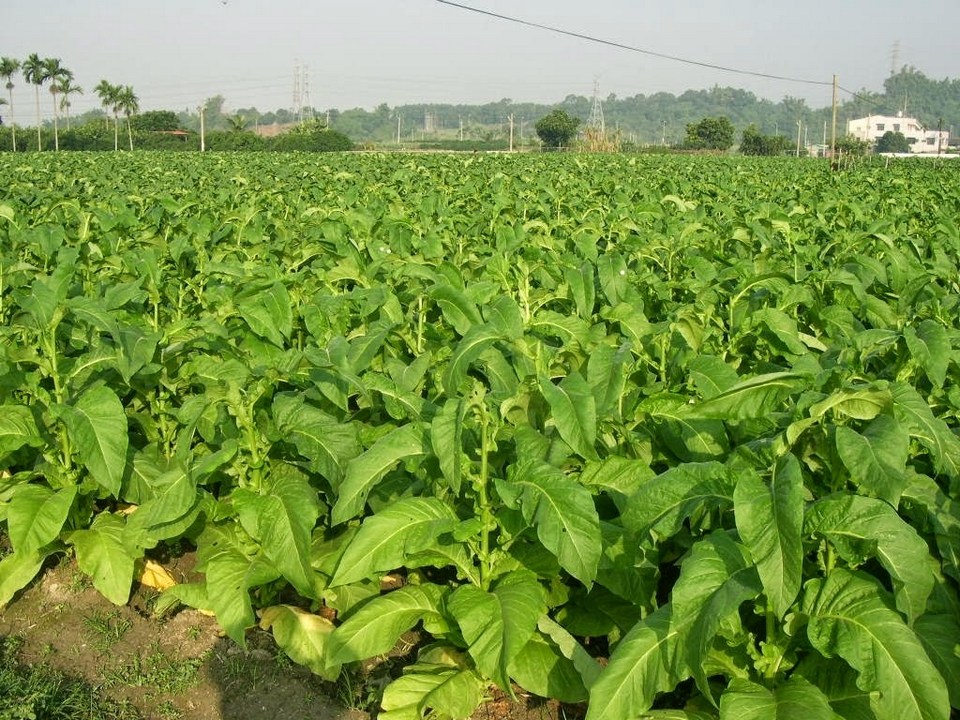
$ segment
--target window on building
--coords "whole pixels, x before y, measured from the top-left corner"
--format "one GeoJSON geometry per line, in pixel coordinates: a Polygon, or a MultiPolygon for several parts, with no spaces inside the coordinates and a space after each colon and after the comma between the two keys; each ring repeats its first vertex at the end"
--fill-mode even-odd
{"type": "Polygon", "coordinates": [[[900,132],[901,125],[899,123],[895,123],[893,126],[894,133],[895,132],[900,132]]]}
{"type": "Polygon", "coordinates": [[[926,144],[931,146],[936,144],[936,138],[932,136],[927,138],[926,139],[926,144]]]}
{"type": "Polygon", "coordinates": [[[881,132],[885,130],[885,124],[879,122],[876,126],[877,131],[881,132]]]}

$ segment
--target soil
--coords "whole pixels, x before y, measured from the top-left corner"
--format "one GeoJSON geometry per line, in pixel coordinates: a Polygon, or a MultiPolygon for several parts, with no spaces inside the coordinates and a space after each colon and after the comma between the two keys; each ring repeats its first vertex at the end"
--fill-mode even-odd
{"type": "MultiPolygon", "coordinates": [[[[308,720],[365,720],[375,718],[379,693],[387,681],[390,669],[370,667],[342,676],[338,683],[328,683],[293,663],[277,648],[270,634],[256,629],[248,634],[246,651],[221,634],[214,619],[190,608],[158,619],[151,610],[158,593],[139,586],[128,605],[117,608],[100,595],[70,559],[47,569],[0,614],[0,637],[17,636],[23,640],[19,659],[30,664],[42,663],[89,682],[111,699],[131,705],[144,720],[276,720],[281,717],[308,720]]],[[[583,715],[579,710],[517,692],[517,701],[491,688],[490,700],[474,713],[472,720],[572,720],[583,715]]],[[[193,564],[190,554],[163,563],[179,581],[187,577],[193,564]]]]}

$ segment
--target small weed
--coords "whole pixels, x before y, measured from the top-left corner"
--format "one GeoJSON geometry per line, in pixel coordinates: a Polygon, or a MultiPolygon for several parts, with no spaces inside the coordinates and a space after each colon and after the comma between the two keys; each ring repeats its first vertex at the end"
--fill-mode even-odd
{"type": "Polygon", "coordinates": [[[190,640],[194,641],[198,640],[202,634],[202,628],[198,625],[194,625],[187,629],[186,637],[190,640]]]}
{"type": "Polygon", "coordinates": [[[146,654],[133,656],[120,667],[105,669],[103,673],[105,687],[127,686],[132,687],[149,688],[151,694],[178,694],[196,683],[199,676],[199,669],[207,658],[207,654],[186,660],[178,660],[169,656],[156,642],[146,654]]]}
{"type": "Polygon", "coordinates": [[[79,594],[92,587],[93,587],[92,580],[88,575],[76,568],[72,573],[68,585],[68,590],[74,594],[79,594]]]}
{"type": "Polygon", "coordinates": [[[254,688],[267,679],[267,673],[262,664],[255,659],[245,655],[232,655],[222,659],[221,664],[224,686],[227,689],[235,687],[254,688]]]}
{"type": "Polygon", "coordinates": [[[119,610],[114,610],[107,612],[100,610],[94,610],[91,614],[84,617],[83,624],[92,637],[92,643],[97,650],[104,653],[119,642],[132,627],[132,622],[122,616],[119,610]]]}

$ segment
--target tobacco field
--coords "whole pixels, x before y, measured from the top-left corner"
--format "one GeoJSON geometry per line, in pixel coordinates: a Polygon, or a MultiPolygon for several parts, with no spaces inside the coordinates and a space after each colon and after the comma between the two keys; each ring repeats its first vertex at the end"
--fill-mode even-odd
{"type": "Polygon", "coordinates": [[[870,163],[836,173],[817,161],[679,156],[215,155],[49,154],[0,163],[0,532],[6,539],[0,567],[0,609],[57,557],[72,556],[104,597],[121,606],[167,546],[195,549],[198,575],[163,592],[160,611],[187,606],[209,611],[237,644],[254,625],[268,629],[290,658],[332,681],[344,666],[388,653],[410,629],[420,640],[405,669],[383,690],[380,719],[467,718],[496,685],[582,706],[589,720],[671,719],[948,720],[960,706],[960,168],[933,161],[870,163]]]}

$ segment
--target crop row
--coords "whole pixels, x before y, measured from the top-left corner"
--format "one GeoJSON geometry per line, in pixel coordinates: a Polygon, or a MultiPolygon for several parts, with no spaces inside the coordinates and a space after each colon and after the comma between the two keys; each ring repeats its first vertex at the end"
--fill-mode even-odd
{"type": "Polygon", "coordinates": [[[960,704],[960,436],[960,203],[953,169],[933,163],[876,164],[837,174],[818,164],[719,158],[356,156],[144,156],[32,157],[0,168],[0,517],[12,551],[0,561],[0,607],[35,577],[48,557],[68,552],[109,600],[124,604],[146,561],[170,544],[196,547],[198,577],[167,589],[160,606],[184,604],[210,611],[237,643],[259,621],[292,658],[331,680],[347,664],[388,652],[403,633],[418,626],[426,640],[383,697],[380,718],[467,717],[492,683],[588,706],[588,718],[629,718],[654,708],[666,717],[792,717],[798,705],[814,717],[947,718],[960,704]]]}

